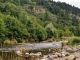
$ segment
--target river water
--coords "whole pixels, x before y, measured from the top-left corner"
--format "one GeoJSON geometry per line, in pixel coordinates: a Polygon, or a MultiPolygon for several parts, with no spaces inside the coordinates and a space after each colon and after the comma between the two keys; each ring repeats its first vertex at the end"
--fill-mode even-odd
{"type": "Polygon", "coordinates": [[[43,42],[45,43],[42,42],[40,43],[34,43],[30,44],[32,43],[19,44],[16,45],[3,48],[0,48],[0,51],[9,52],[15,50],[19,50],[24,48],[30,50],[39,50],[49,48],[61,48],[61,42],[47,42],[49,43],[43,42]]]}

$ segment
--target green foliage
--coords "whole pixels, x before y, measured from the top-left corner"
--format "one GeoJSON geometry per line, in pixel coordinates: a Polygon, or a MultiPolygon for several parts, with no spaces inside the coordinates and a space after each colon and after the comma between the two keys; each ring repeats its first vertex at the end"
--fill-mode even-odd
{"type": "Polygon", "coordinates": [[[62,42],[62,44],[61,42],[62,46],[66,46],[67,44],[67,42],[62,42]]]}
{"type": "Polygon", "coordinates": [[[31,9],[35,8],[36,4],[36,2],[32,2],[29,8],[31,9]]]}
{"type": "Polygon", "coordinates": [[[1,16],[3,15],[0,13],[0,39],[2,40],[5,36],[6,26],[1,16]]]}
{"type": "Polygon", "coordinates": [[[74,38],[70,40],[69,39],[68,45],[70,45],[74,46],[75,45],[79,45],[80,43],[80,38],[74,38]]]}
{"type": "Polygon", "coordinates": [[[28,31],[30,34],[30,36],[36,40],[39,40],[37,39],[42,40],[43,40],[47,38],[47,34],[45,29],[40,25],[37,23],[35,19],[34,18],[32,22],[30,19],[27,23],[27,27],[28,31]],[[33,21],[34,21],[34,22],[33,23],[33,21]]]}
{"type": "Polygon", "coordinates": [[[7,16],[6,16],[4,20],[6,24],[6,28],[8,28],[8,32],[9,30],[8,35],[9,36],[16,37],[20,37],[21,39],[22,35],[24,37],[25,35],[25,37],[29,36],[29,34],[25,26],[26,25],[23,25],[20,21],[13,17],[7,16]]]}
{"type": "Polygon", "coordinates": [[[8,39],[7,38],[4,42],[4,44],[11,44],[11,41],[8,39]]]}
{"type": "Polygon", "coordinates": [[[54,34],[54,28],[52,23],[50,23],[46,25],[45,28],[47,32],[48,36],[48,38],[52,38],[54,34]]]}
{"type": "Polygon", "coordinates": [[[53,42],[53,38],[50,38],[46,41],[49,42],[53,42]]]}
{"type": "Polygon", "coordinates": [[[11,44],[17,44],[17,40],[16,39],[12,39],[11,42],[11,44]]]}
{"type": "Polygon", "coordinates": [[[64,34],[62,30],[55,30],[54,33],[54,37],[58,39],[59,38],[63,37],[64,35],[64,34]]]}
{"type": "Polygon", "coordinates": [[[18,42],[22,42],[26,40],[27,38],[29,42],[31,38],[32,40],[37,41],[42,41],[47,39],[50,38],[50,39],[54,37],[54,38],[58,39],[64,36],[65,38],[65,36],[68,37],[75,35],[76,36],[80,36],[80,22],[78,18],[77,17],[79,17],[79,15],[80,9],[65,3],[52,1],[53,0],[0,0],[0,40],[3,41],[7,38],[11,39],[9,40],[16,39],[18,42]],[[37,8],[37,6],[43,7],[41,8],[37,8]],[[41,13],[36,14],[36,12],[40,12],[41,13]],[[45,12],[42,13],[42,11],[43,11],[45,12]],[[33,10],[34,8],[35,10],[35,11],[33,10]],[[65,7],[66,5],[66,9],[65,7]],[[77,16],[76,18],[76,14],[77,16]]]}
{"type": "Polygon", "coordinates": [[[67,29],[66,29],[64,33],[64,36],[68,37],[73,36],[73,33],[67,29]]]}

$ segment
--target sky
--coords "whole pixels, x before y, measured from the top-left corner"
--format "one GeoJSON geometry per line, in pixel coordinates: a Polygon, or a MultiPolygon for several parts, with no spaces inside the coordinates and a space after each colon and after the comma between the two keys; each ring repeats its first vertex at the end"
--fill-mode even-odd
{"type": "Polygon", "coordinates": [[[71,5],[75,5],[73,6],[80,8],[80,0],[53,0],[56,1],[65,2],[71,5]]]}

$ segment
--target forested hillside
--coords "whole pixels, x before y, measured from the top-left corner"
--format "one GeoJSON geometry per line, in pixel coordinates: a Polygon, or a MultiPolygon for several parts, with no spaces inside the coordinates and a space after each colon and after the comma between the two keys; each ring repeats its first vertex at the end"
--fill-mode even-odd
{"type": "Polygon", "coordinates": [[[78,36],[80,36],[80,9],[78,7],[72,6],[63,2],[56,2],[52,0],[0,0],[0,41],[3,41],[7,39],[11,39],[9,40],[15,39],[19,42],[28,41],[41,41],[46,40],[51,38],[58,39],[62,37],[78,36]]]}

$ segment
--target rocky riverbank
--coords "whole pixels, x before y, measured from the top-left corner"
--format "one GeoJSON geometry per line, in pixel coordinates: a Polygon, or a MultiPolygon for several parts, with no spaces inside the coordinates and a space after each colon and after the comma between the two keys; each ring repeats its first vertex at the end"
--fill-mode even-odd
{"type": "Polygon", "coordinates": [[[64,46],[62,50],[58,50],[58,52],[53,52],[52,54],[44,55],[41,60],[76,60],[74,59],[79,60],[80,60],[80,45],[70,48],[69,46],[64,46]]]}
{"type": "MultiPolygon", "coordinates": [[[[80,60],[80,45],[76,46],[71,48],[67,46],[64,46],[61,50],[60,48],[56,48],[56,49],[52,51],[54,52],[46,55],[42,55],[44,54],[42,52],[32,53],[25,52],[24,54],[20,51],[16,51],[16,53],[19,57],[20,56],[24,57],[24,60],[76,60],[74,59],[79,60],[80,60]]],[[[49,50],[50,52],[50,49],[49,50]]]]}
{"type": "MultiPolygon", "coordinates": [[[[61,43],[62,42],[53,42],[49,43],[36,43],[32,44],[28,43],[29,44],[23,44],[15,46],[13,46],[11,51],[13,51],[11,52],[15,54],[15,57],[17,57],[20,58],[18,57],[23,58],[20,60],[76,60],[74,59],[79,60],[80,60],[80,45],[72,47],[70,47],[66,45],[62,46],[61,43]],[[14,48],[16,49],[13,49],[14,48]]],[[[8,47],[7,49],[9,49],[8,47]]]]}

